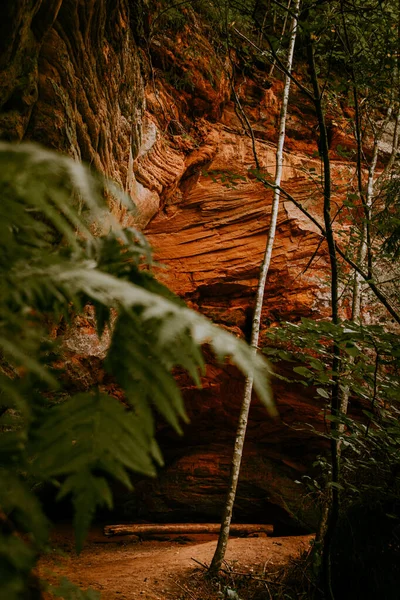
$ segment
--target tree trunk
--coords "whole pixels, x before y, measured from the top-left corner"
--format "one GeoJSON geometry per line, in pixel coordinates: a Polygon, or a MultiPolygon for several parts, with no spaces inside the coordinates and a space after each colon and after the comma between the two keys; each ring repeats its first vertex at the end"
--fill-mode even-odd
{"type": "MultiPolygon", "coordinates": [[[[325,118],[315,62],[313,43],[310,36],[308,36],[307,52],[308,62],[314,95],[314,101],[320,132],[320,152],[323,163],[324,185],[324,203],[323,212],[326,238],[329,252],[331,275],[331,317],[334,324],[339,324],[338,299],[338,268],[336,252],[336,246],[333,231],[331,213],[331,179],[329,149],[325,118]]],[[[330,504],[327,515],[323,515],[326,520],[326,531],[320,533],[323,537],[322,568],[323,585],[326,596],[330,600],[334,599],[331,583],[331,562],[330,558],[332,541],[339,515],[339,505],[340,501],[338,485],[340,463],[339,440],[336,434],[338,426],[337,421],[332,421],[331,428],[331,460],[332,472],[331,479],[330,504]]],[[[332,346],[332,374],[331,403],[331,415],[336,418],[340,416],[340,390],[339,385],[340,359],[340,349],[336,339],[332,346]]]]}
{"type": "MultiPolygon", "coordinates": [[[[270,264],[275,237],[280,195],[280,186],[283,163],[283,148],[285,136],[286,119],[290,86],[290,78],[286,75],[282,102],[278,145],[276,155],[275,189],[269,230],[263,262],[261,267],[252,325],[251,345],[255,353],[258,346],[262,308],[265,289],[266,280],[270,264]]],[[[227,498],[224,509],[220,533],[216,550],[209,569],[210,575],[214,575],[220,570],[225,554],[228,541],[233,509],[240,470],[253,385],[253,380],[250,376],[246,381],[233,454],[227,498]]],[[[295,16],[292,21],[287,64],[287,69],[291,73],[297,29],[297,16],[299,12],[300,0],[296,0],[294,10],[295,16]]]]}
{"type": "MultiPolygon", "coordinates": [[[[372,205],[375,188],[375,174],[379,152],[379,144],[390,120],[393,110],[393,100],[388,108],[386,116],[384,121],[375,137],[372,160],[368,170],[368,179],[366,192],[364,196],[362,188],[358,190],[363,200],[364,216],[363,220],[358,260],[361,267],[367,257],[369,279],[373,279],[371,237],[370,230],[372,205]]],[[[361,306],[361,276],[357,271],[354,275],[352,306],[352,319],[356,322],[360,322],[361,306]]],[[[394,145],[396,142],[396,126],[391,156],[391,159],[394,155],[394,145]]],[[[361,179],[361,173],[358,174],[359,186],[361,179]]],[[[362,166],[358,164],[358,170],[362,166]]]]}

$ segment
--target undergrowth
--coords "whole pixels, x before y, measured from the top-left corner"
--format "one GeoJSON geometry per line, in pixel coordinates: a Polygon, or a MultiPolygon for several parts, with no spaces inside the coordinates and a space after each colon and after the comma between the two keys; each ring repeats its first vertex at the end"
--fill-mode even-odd
{"type": "Polygon", "coordinates": [[[315,600],[321,597],[320,591],[316,585],[312,567],[312,546],[283,565],[273,565],[266,562],[263,567],[246,569],[239,568],[228,561],[224,561],[224,566],[219,576],[211,579],[207,575],[206,565],[202,568],[196,568],[190,575],[176,583],[181,593],[177,600],[315,600]]]}

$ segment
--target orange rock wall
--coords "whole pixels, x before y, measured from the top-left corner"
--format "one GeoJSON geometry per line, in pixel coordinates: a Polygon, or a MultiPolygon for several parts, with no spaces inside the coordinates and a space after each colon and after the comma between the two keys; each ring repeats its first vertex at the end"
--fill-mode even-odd
{"type": "MultiPolygon", "coordinates": [[[[255,165],[251,139],[234,107],[224,75],[214,85],[208,104],[199,106],[198,99],[204,96],[203,60],[188,60],[188,50],[196,41],[182,33],[167,61],[180,73],[191,73],[193,89],[172,90],[161,68],[155,68],[155,78],[146,90],[148,123],[157,128],[153,144],[135,163],[142,183],[158,194],[160,208],[144,229],[154,248],[156,259],[167,268],[159,271],[159,277],[191,306],[240,336],[248,336],[259,270],[266,243],[273,194],[248,173],[255,165]]],[[[167,466],[159,481],[138,483],[138,493],[148,500],[138,509],[143,518],[189,519],[194,512],[201,519],[218,519],[223,505],[234,437],[244,382],[229,366],[219,367],[210,360],[201,390],[195,390],[189,381],[181,381],[191,421],[185,429],[185,437],[179,441],[168,429],[160,431],[160,439],[167,458],[167,466]]],[[[323,429],[322,404],[310,389],[276,380],[273,386],[280,417],[273,421],[255,400],[251,411],[235,514],[235,519],[270,519],[280,524],[313,526],[316,518],[312,508],[301,499],[300,486],[294,482],[307,472],[317,453],[324,450],[324,445],[308,426],[323,429]]],[[[262,319],[261,346],[268,327],[282,320],[297,320],[302,316],[320,318],[329,316],[329,265],[327,250],[315,226],[293,205],[282,197],[274,250],[266,289],[262,319]]],[[[315,113],[296,90],[292,90],[292,101],[288,118],[282,186],[322,222],[321,162],[318,156],[315,113]]],[[[237,84],[242,105],[252,125],[259,162],[269,172],[274,172],[276,135],[282,83],[278,78],[266,85],[257,69],[253,77],[240,75],[237,84]]],[[[335,183],[333,205],[340,207],[347,190],[351,189],[354,167],[335,154],[336,145],[351,145],[345,119],[337,117],[331,128],[332,174],[335,183]]],[[[155,45],[155,65],[161,64],[161,46],[155,45]]],[[[337,224],[346,236],[348,229],[339,217],[337,224]]],[[[289,376],[292,370],[282,365],[282,372],[289,376]]]]}
{"type": "MultiPolygon", "coordinates": [[[[154,30],[149,45],[143,39],[146,16],[141,2],[96,0],[18,0],[0,5],[0,138],[12,140],[32,139],[86,161],[120,183],[133,197],[141,212],[138,220],[154,247],[156,259],[166,266],[158,275],[193,307],[238,335],[247,336],[259,268],[266,241],[273,194],[247,173],[254,164],[251,141],[231,98],[230,79],[235,65],[212,45],[196,19],[179,34],[154,30]],[[220,178],[226,172],[245,177],[234,186],[220,178]]],[[[231,366],[217,366],[210,357],[202,391],[180,377],[191,421],[181,439],[160,423],[160,440],[167,463],[158,481],[138,481],[135,496],[120,500],[126,518],[218,520],[223,502],[243,382],[231,366]]],[[[289,524],[316,522],[312,509],[299,501],[299,486],[293,482],[306,472],[322,443],[304,424],[322,426],[321,407],[309,389],[277,382],[274,390],[281,417],[273,421],[256,401],[252,409],[235,517],[247,520],[272,520],[289,524]]],[[[298,319],[302,316],[322,317],[329,314],[326,249],[313,225],[293,206],[283,199],[279,215],[276,241],[268,280],[262,318],[263,334],[268,326],[283,319],[298,319]]],[[[288,121],[283,186],[317,216],[321,217],[320,162],[316,157],[315,120],[312,108],[294,90],[288,121]]],[[[252,126],[261,165],[273,173],[277,124],[282,83],[278,78],[268,81],[260,65],[250,77],[237,68],[236,83],[240,99],[252,126]]],[[[76,347],[75,362],[80,386],[102,377],[98,344],[89,342],[76,347]]],[[[338,203],[352,174],[352,166],[337,159],[333,166],[338,203]]],[[[346,126],[336,117],[332,130],[332,146],[347,140],[346,126]]],[[[123,221],[125,217],[114,205],[113,209],[123,221]]]]}

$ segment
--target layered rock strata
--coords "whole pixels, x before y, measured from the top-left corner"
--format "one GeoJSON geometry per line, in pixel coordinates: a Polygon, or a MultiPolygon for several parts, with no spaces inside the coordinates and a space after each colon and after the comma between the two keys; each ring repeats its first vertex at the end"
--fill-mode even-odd
{"type": "MultiPolygon", "coordinates": [[[[157,129],[153,144],[135,164],[141,182],[159,196],[160,209],[144,230],[154,247],[156,259],[167,268],[159,271],[159,277],[191,306],[242,337],[248,337],[259,270],[265,247],[273,194],[250,174],[255,165],[252,140],[231,98],[220,104],[227,83],[222,77],[214,83],[214,94],[201,114],[193,99],[202,93],[202,68],[185,58],[183,67],[180,62],[188,53],[183,36],[174,56],[180,70],[190,63],[194,90],[173,91],[159,72],[157,81],[147,88],[148,119],[157,129]],[[174,135],[165,135],[176,116],[182,128],[174,127],[174,135]],[[162,177],[154,181],[159,164],[163,164],[162,177]],[[188,111],[196,116],[191,124],[187,118],[188,111]]],[[[221,367],[210,361],[200,391],[182,379],[182,386],[191,421],[180,440],[166,428],[160,431],[161,444],[167,459],[167,465],[158,481],[137,483],[139,505],[128,505],[143,518],[190,520],[195,513],[200,520],[218,519],[224,501],[235,432],[243,388],[242,378],[229,366],[221,367]]],[[[316,517],[313,508],[301,499],[300,486],[295,481],[308,471],[317,453],[324,451],[324,444],[312,428],[323,431],[323,406],[312,389],[276,380],[273,385],[280,418],[272,421],[256,400],[252,406],[235,511],[237,520],[268,519],[286,526],[314,526],[316,517]]],[[[265,331],[282,320],[297,320],[301,317],[321,318],[329,316],[329,259],[317,227],[289,201],[282,197],[273,257],[268,278],[262,317],[261,347],[265,342],[265,331]]],[[[312,110],[295,91],[288,126],[282,186],[322,223],[321,165],[315,134],[316,121],[312,110]]],[[[274,172],[277,116],[279,112],[281,81],[268,86],[244,76],[239,85],[241,101],[252,125],[258,159],[264,170],[274,172]]],[[[333,202],[339,208],[354,175],[353,165],[337,156],[332,165],[335,184],[333,202]]],[[[334,158],[336,146],[350,144],[345,122],[343,118],[341,127],[336,121],[331,128],[331,144],[334,158]]],[[[283,365],[279,369],[286,375],[293,374],[291,367],[283,365]]]]}
{"type": "MultiPolygon", "coordinates": [[[[193,307],[242,337],[248,335],[258,271],[266,240],[272,196],[248,171],[254,164],[251,138],[231,98],[232,63],[215,51],[196,20],[175,35],[153,29],[144,42],[141,3],[119,0],[111,3],[106,0],[20,0],[0,6],[0,137],[9,140],[34,140],[88,162],[119,183],[133,197],[141,212],[136,224],[144,228],[155,250],[156,258],[168,268],[158,275],[193,307]]],[[[160,423],[159,439],[167,462],[157,481],[138,481],[135,495],[119,499],[125,517],[166,520],[218,520],[224,496],[243,382],[233,367],[216,365],[210,356],[202,390],[195,389],[190,381],[180,377],[191,421],[181,439],[160,423]]],[[[323,427],[321,406],[309,389],[276,381],[274,386],[280,417],[273,421],[256,401],[252,407],[235,515],[236,519],[311,524],[316,521],[312,509],[300,500],[299,486],[294,482],[306,472],[322,443],[307,425],[323,427]]],[[[274,253],[264,302],[262,344],[267,327],[282,320],[326,316],[329,310],[326,249],[316,229],[299,210],[284,200],[280,211],[274,253]]],[[[283,186],[321,219],[320,163],[315,142],[315,118],[311,107],[295,91],[288,123],[283,186]]],[[[253,128],[256,148],[263,168],[273,171],[281,81],[267,81],[262,65],[250,76],[241,74],[236,89],[253,128]]],[[[82,321],[79,336],[65,341],[72,350],[70,361],[82,388],[102,379],[101,355],[105,352],[96,339],[91,311],[82,321]]],[[[352,175],[352,165],[338,160],[333,166],[338,200],[352,175]]],[[[345,128],[335,120],[330,128],[332,145],[347,141],[345,128]]],[[[111,209],[126,224],[132,223],[116,204],[111,209]]]]}

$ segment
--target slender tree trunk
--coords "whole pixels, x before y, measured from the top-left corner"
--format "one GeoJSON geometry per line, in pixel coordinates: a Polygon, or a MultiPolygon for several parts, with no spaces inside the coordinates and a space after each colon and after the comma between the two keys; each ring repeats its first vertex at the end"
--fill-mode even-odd
{"type": "MultiPolygon", "coordinates": [[[[275,237],[280,195],[280,187],[283,165],[283,150],[285,135],[286,119],[290,86],[290,78],[286,75],[282,101],[278,145],[276,155],[275,189],[269,230],[263,262],[261,267],[252,325],[251,345],[255,353],[258,346],[262,309],[266,280],[270,264],[275,237]]],[[[244,443],[253,385],[253,380],[250,376],[245,383],[245,387],[236,436],[226,503],[224,509],[220,533],[216,550],[209,569],[211,575],[215,574],[220,570],[225,554],[228,541],[233,509],[240,470],[244,443]]],[[[297,17],[299,10],[300,0],[295,0],[294,17],[292,22],[287,64],[287,69],[291,72],[297,29],[297,17]]]]}
{"type": "MultiPolygon", "coordinates": [[[[362,187],[358,190],[363,200],[364,216],[361,235],[358,260],[361,267],[367,258],[368,277],[372,280],[373,276],[372,254],[370,226],[372,215],[372,206],[376,182],[375,175],[379,151],[379,145],[392,115],[393,111],[394,100],[393,98],[389,107],[384,121],[375,137],[374,143],[372,160],[368,170],[368,178],[366,191],[364,195],[362,187]]],[[[354,275],[353,286],[352,311],[352,319],[356,322],[360,321],[361,309],[361,276],[357,271],[354,275]]],[[[397,141],[397,125],[398,119],[396,119],[395,132],[392,149],[391,158],[395,155],[394,146],[397,141]]],[[[362,186],[361,179],[361,172],[358,175],[359,186],[362,186]]],[[[361,165],[356,167],[360,169],[361,165]]],[[[356,143],[359,144],[358,138],[356,143]]]]}
{"type": "MultiPolygon", "coordinates": [[[[358,257],[358,261],[360,265],[363,265],[367,256],[368,248],[368,239],[370,242],[369,226],[371,215],[371,206],[373,194],[374,180],[374,175],[378,154],[377,150],[378,146],[376,143],[374,150],[373,160],[369,170],[367,189],[364,201],[364,215],[358,257]]],[[[360,321],[361,307],[361,282],[362,278],[357,271],[354,275],[353,287],[352,310],[352,320],[356,322],[360,321]]],[[[368,275],[370,278],[371,271],[370,267],[368,270],[368,275]]]]}
{"type": "MultiPolygon", "coordinates": [[[[325,118],[315,62],[313,43],[309,35],[307,47],[307,56],[314,96],[314,100],[320,132],[320,151],[323,163],[324,183],[324,205],[323,210],[326,238],[329,252],[331,276],[331,303],[332,323],[339,324],[338,299],[338,266],[331,214],[331,177],[328,141],[325,118]]],[[[335,433],[338,423],[333,421],[331,427],[333,435],[331,437],[331,465],[332,469],[329,514],[322,516],[326,518],[326,531],[321,533],[323,540],[322,563],[322,574],[325,594],[330,600],[334,599],[331,583],[331,562],[330,558],[332,541],[339,515],[339,505],[340,501],[338,487],[340,460],[339,441],[335,433]]],[[[340,417],[340,393],[339,382],[340,360],[340,349],[335,339],[332,348],[332,374],[331,403],[331,413],[333,417],[340,417]]]]}

